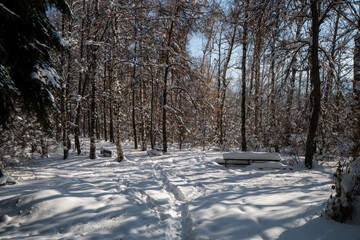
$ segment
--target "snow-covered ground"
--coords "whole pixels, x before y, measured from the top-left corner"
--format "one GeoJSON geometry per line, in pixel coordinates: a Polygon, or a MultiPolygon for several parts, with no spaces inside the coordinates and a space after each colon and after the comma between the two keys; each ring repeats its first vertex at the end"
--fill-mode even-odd
{"type": "MultiPolygon", "coordinates": [[[[88,160],[88,152],[78,157],[74,152],[67,161],[62,160],[60,152],[49,158],[39,159],[37,167],[29,167],[9,171],[19,183],[0,187],[0,239],[233,239],[360,239],[360,225],[341,224],[320,216],[331,193],[330,187],[335,164],[317,166],[311,171],[305,169],[301,166],[288,170],[270,168],[261,170],[254,167],[239,168],[235,167],[226,168],[214,162],[223,156],[220,152],[184,151],[174,151],[167,155],[159,156],[151,156],[144,152],[133,150],[130,145],[124,145],[124,151],[127,159],[120,163],[115,162],[115,158],[99,157],[94,160],[88,160]]],[[[115,146],[103,142],[98,144],[98,150],[101,146],[115,150],[115,146]]]]}

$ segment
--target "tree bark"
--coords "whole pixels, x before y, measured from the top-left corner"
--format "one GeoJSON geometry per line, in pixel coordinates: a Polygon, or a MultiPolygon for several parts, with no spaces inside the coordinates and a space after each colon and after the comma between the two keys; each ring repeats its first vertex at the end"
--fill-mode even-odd
{"type": "MultiPolygon", "coordinates": [[[[137,44],[135,40],[134,49],[134,59],[133,66],[132,85],[132,124],[133,130],[134,144],[134,148],[136,149],[138,148],[137,135],[136,121],[135,104],[135,86],[137,82],[137,44]]],[[[134,39],[136,40],[137,36],[137,30],[135,29],[134,39]]]]}
{"type": "Polygon", "coordinates": [[[284,144],[289,145],[289,143],[292,131],[292,127],[291,123],[292,123],[291,115],[291,111],[293,104],[293,98],[295,85],[296,71],[295,66],[292,67],[292,72],[290,80],[290,85],[287,99],[286,110],[286,120],[285,127],[286,125],[285,134],[285,140],[284,144]]]}
{"type": "MultiPolygon", "coordinates": [[[[67,145],[68,134],[67,113],[67,107],[66,109],[67,101],[67,93],[68,81],[67,83],[68,78],[64,76],[64,70],[63,68],[65,64],[65,56],[62,52],[61,57],[61,67],[60,65],[61,70],[61,74],[63,78],[65,81],[62,85],[61,100],[60,99],[62,122],[62,134],[63,154],[63,160],[67,159],[69,151],[68,144],[67,145]]],[[[62,31],[62,34],[65,34],[65,17],[63,14],[61,27],[62,31]]]]}
{"type": "Polygon", "coordinates": [[[310,71],[310,80],[312,87],[312,92],[310,97],[313,105],[307,137],[305,157],[305,166],[310,169],[312,168],[312,162],[313,156],[316,151],[316,140],[315,142],[317,128],[319,120],[320,111],[321,103],[321,90],[320,86],[319,65],[318,53],[319,41],[319,14],[316,0],[311,0],[310,2],[312,23],[311,30],[311,38],[312,40],[309,53],[311,70],[310,71]]]}
{"type": "Polygon", "coordinates": [[[66,101],[67,103],[66,96],[67,95],[66,92],[67,85],[65,82],[62,91],[61,107],[62,117],[62,125],[63,129],[62,130],[63,134],[62,135],[63,153],[63,158],[64,160],[67,159],[69,151],[68,145],[67,142],[68,137],[67,122],[67,116],[66,101]]]}
{"type": "MultiPolygon", "coordinates": [[[[84,89],[82,89],[82,82],[83,76],[82,71],[79,71],[79,72],[78,95],[82,98],[78,100],[76,109],[75,124],[74,130],[75,140],[75,147],[77,151],[77,154],[79,155],[81,154],[80,139],[79,141],[80,131],[80,127],[81,109],[81,105],[84,89]]],[[[83,60],[84,41],[85,33],[84,26],[85,28],[85,22],[84,18],[82,18],[81,24],[81,28],[80,49],[79,48],[80,55],[80,60],[83,65],[82,59],[83,60]]],[[[85,12],[85,1],[83,1],[83,9],[85,12]]],[[[86,86],[86,82],[85,80],[84,87],[85,88],[86,86]]]]}
{"type": "Polygon", "coordinates": [[[249,4],[249,0],[247,0],[246,3],[246,7],[245,20],[243,28],[243,32],[242,43],[243,47],[242,54],[242,91],[241,112],[241,135],[242,140],[241,147],[242,151],[247,151],[246,134],[246,82],[246,66],[247,46],[247,39],[248,25],[247,21],[248,15],[247,11],[249,4]]]}
{"type": "Polygon", "coordinates": [[[108,70],[109,80],[109,120],[110,124],[109,129],[109,138],[110,142],[115,143],[114,130],[114,125],[113,116],[114,118],[113,109],[113,103],[114,103],[112,87],[113,85],[113,74],[112,70],[113,62],[112,56],[111,55],[110,62],[110,66],[108,70]]]}
{"type": "Polygon", "coordinates": [[[113,102],[111,99],[109,102],[109,117],[110,121],[109,134],[109,138],[110,142],[115,143],[114,133],[113,114],[113,102]]]}
{"type": "MultiPolygon", "coordinates": [[[[120,162],[124,159],[124,156],[122,146],[121,129],[121,121],[120,117],[121,115],[118,109],[115,114],[116,118],[115,137],[116,140],[115,141],[117,152],[117,161],[120,162]]],[[[116,107],[119,108],[119,107],[120,106],[116,107]]]]}
{"type": "Polygon", "coordinates": [[[301,110],[301,102],[302,96],[301,98],[302,94],[301,90],[302,86],[302,79],[303,71],[300,71],[299,73],[298,88],[298,94],[297,98],[298,96],[297,109],[298,107],[297,111],[300,112],[301,110]]]}
{"type": "MultiPolygon", "coordinates": [[[[115,121],[115,142],[117,154],[117,161],[120,162],[124,159],[124,155],[122,147],[121,128],[121,118],[120,107],[118,102],[116,102],[114,108],[115,106],[116,110],[114,113],[115,121]]],[[[117,93],[115,91],[114,93],[115,97],[117,93]]],[[[110,91],[113,91],[111,88],[110,91]]]]}
{"type": "MultiPolygon", "coordinates": [[[[133,79],[132,88],[132,122],[133,132],[134,144],[134,148],[136,149],[138,148],[137,137],[136,121],[135,106],[135,84],[134,80],[136,79],[133,79]]],[[[134,68],[134,72],[136,71],[134,68]]],[[[135,66],[134,67],[135,69],[135,66]]]]}
{"type": "Polygon", "coordinates": [[[155,140],[153,128],[154,122],[154,89],[154,77],[155,76],[151,75],[151,101],[150,118],[150,139],[151,149],[154,150],[155,148],[155,140]]]}
{"type": "Polygon", "coordinates": [[[355,36],[354,41],[355,41],[354,56],[354,72],[353,89],[353,93],[354,99],[352,109],[353,118],[353,122],[354,126],[353,127],[354,131],[353,140],[354,142],[352,154],[353,160],[355,160],[360,154],[360,23],[359,21],[358,32],[355,36]]]}
{"type": "Polygon", "coordinates": [[[255,126],[255,135],[258,136],[260,127],[261,118],[259,118],[260,113],[260,100],[259,102],[260,94],[260,67],[261,57],[260,55],[261,53],[263,35],[262,37],[262,31],[261,27],[262,17],[259,17],[259,19],[257,23],[257,30],[255,38],[254,55],[254,66],[255,74],[254,78],[255,98],[254,97],[255,103],[254,102],[255,108],[254,115],[255,122],[254,120],[255,126]]]}
{"type": "Polygon", "coordinates": [[[116,139],[116,144],[117,154],[117,158],[118,162],[121,162],[124,158],[124,156],[122,148],[121,137],[120,128],[117,128],[116,139]]]}
{"type": "MultiPolygon", "coordinates": [[[[165,57],[165,68],[163,82],[163,91],[162,98],[163,96],[162,115],[162,126],[163,146],[163,152],[167,152],[167,129],[166,131],[167,123],[167,114],[166,116],[167,109],[166,111],[167,103],[167,83],[169,70],[170,66],[169,67],[170,61],[169,50],[166,50],[165,57]]],[[[168,34],[167,45],[166,45],[169,49],[171,46],[172,36],[174,25],[174,20],[171,20],[170,29],[168,34]]],[[[177,9],[176,13],[179,10],[177,9]]]]}
{"type": "Polygon", "coordinates": [[[141,94],[140,92],[141,102],[140,110],[141,118],[141,137],[142,143],[141,141],[142,147],[141,145],[142,151],[146,151],[147,147],[146,125],[146,120],[144,111],[145,99],[146,98],[145,93],[146,89],[145,88],[145,83],[143,80],[141,83],[141,94]]]}
{"type": "Polygon", "coordinates": [[[96,52],[95,48],[98,48],[95,46],[90,46],[91,62],[89,68],[89,73],[91,80],[90,109],[90,126],[89,130],[90,146],[90,151],[89,158],[91,159],[95,159],[96,157],[96,141],[95,143],[96,137],[95,131],[96,123],[96,91],[97,91],[95,74],[96,62],[96,52]]]}
{"type": "Polygon", "coordinates": [[[107,113],[106,108],[107,110],[106,100],[107,96],[106,95],[107,90],[106,85],[106,80],[107,78],[106,73],[107,75],[106,69],[107,71],[106,62],[104,65],[104,76],[103,89],[104,93],[103,102],[103,122],[104,120],[103,124],[104,140],[106,141],[108,140],[107,131],[107,113]]]}
{"type": "Polygon", "coordinates": [[[271,53],[271,60],[270,67],[271,81],[270,86],[271,84],[270,104],[270,127],[271,131],[272,145],[274,148],[275,152],[279,152],[279,146],[277,136],[276,112],[275,103],[275,95],[276,97],[275,88],[275,80],[276,82],[275,75],[275,42],[274,38],[272,42],[271,53]]]}
{"type": "Polygon", "coordinates": [[[221,61],[222,37],[222,29],[221,27],[218,46],[218,54],[219,58],[217,64],[217,97],[216,102],[217,100],[216,111],[216,128],[217,144],[218,142],[219,146],[222,146],[223,142],[222,141],[222,136],[220,136],[222,131],[221,126],[222,126],[221,119],[222,119],[221,114],[221,97],[222,89],[221,91],[222,86],[221,75],[221,65],[222,59],[221,61]]]}

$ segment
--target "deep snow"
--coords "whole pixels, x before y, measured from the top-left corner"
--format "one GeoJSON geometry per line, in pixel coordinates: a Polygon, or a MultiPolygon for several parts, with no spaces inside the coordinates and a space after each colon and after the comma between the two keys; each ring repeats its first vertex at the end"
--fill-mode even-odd
{"type": "MultiPolygon", "coordinates": [[[[307,170],[300,165],[289,170],[267,168],[259,170],[256,165],[243,168],[232,167],[226,168],[214,162],[223,156],[220,152],[210,151],[173,151],[169,154],[160,156],[132,149],[132,145],[125,143],[124,150],[126,158],[122,163],[115,162],[115,158],[99,157],[94,160],[89,160],[87,152],[79,156],[72,152],[68,160],[62,160],[60,151],[49,158],[37,159],[37,166],[8,170],[19,184],[0,187],[0,239],[360,239],[360,225],[341,224],[320,216],[331,193],[332,177],[336,163],[318,165],[312,170],[307,170]]],[[[96,146],[115,150],[115,146],[109,143],[100,142],[96,146]]]]}

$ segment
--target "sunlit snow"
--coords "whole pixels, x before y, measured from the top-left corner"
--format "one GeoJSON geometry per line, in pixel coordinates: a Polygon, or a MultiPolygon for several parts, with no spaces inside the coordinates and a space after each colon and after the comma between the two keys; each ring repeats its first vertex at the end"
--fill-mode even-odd
{"type": "MultiPolygon", "coordinates": [[[[259,164],[243,168],[233,166],[228,168],[216,163],[223,153],[212,151],[171,151],[169,155],[153,154],[132,149],[132,144],[124,144],[124,150],[126,159],[120,163],[116,162],[116,157],[109,158],[100,156],[93,161],[88,158],[88,142],[86,142],[87,149],[83,155],[78,156],[73,152],[68,160],[62,160],[61,151],[49,158],[39,159],[37,166],[8,170],[18,183],[14,185],[7,185],[0,188],[0,239],[359,239],[360,229],[358,225],[340,224],[321,216],[331,192],[332,176],[335,168],[334,164],[316,165],[312,171],[306,169],[301,165],[284,169],[267,168],[259,169],[259,164]]],[[[109,143],[100,142],[96,145],[115,151],[115,146],[109,143]]]]}

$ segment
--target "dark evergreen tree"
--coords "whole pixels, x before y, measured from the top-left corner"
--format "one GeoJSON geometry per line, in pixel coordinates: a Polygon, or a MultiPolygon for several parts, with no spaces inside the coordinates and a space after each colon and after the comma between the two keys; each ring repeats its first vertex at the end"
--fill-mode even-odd
{"type": "Polygon", "coordinates": [[[22,109],[29,113],[35,113],[39,121],[44,129],[48,130],[50,126],[49,113],[45,110],[56,105],[51,90],[60,86],[60,77],[52,67],[50,62],[51,60],[49,53],[50,49],[64,50],[66,45],[57,33],[52,25],[46,15],[47,11],[54,11],[56,8],[65,14],[71,14],[68,5],[62,0],[40,0],[24,1],[0,0],[0,101],[0,126],[10,126],[12,112],[16,113],[18,109],[22,109]]]}

